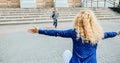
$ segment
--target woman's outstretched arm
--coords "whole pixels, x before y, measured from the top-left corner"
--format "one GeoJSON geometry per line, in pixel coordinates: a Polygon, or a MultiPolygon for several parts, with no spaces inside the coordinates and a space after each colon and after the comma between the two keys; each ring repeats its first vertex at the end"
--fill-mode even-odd
{"type": "Polygon", "coordinates": [[[70,38],[73,37],[73,29],[63,30],[43,30],[36,27],[32,27],[34,28],[30,28],[28,31],[32,33],[37,33],[51,36],[57,36],[70,38]]]}
{"type": "Polygon", "coordinates": [[[114,36],[120,35],[120,31],[116,32],[105,32],[104,35],[104,39],[109,38],[116,37],[114,36]]]}

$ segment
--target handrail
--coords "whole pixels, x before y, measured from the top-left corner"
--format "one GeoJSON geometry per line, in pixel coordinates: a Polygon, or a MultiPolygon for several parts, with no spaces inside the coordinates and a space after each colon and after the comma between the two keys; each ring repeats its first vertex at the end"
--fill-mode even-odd
{"type": "Polygon", "coordinates": [[[120,4],[113,1],[109,0],[110,1],[106,1],[111,4],[115,7],[116,7],[120,4]]]}
{"type": "MultiPolygon", "coordinates": [[[[119,4],[120,6],[120,2],[118,3],[114,2],[116,1],[108,0],[103,0],[101,1],[105,4],[103,4],[105,8],[107,3],[114,5],[112,6],[114,7],[118,7],[119,4]]],[[[88,7],[88,2],[88,0],[84,0],[81,2],[83,2],[83,6],[88,7]]],[[[91,5],[89,6],[93,7],[94,0],[93,2],[93,0],[89,0],[91,2],[89,2],[91,5]]],[[[99,2],[102,2],[98,0],[96,0],[96,4],[98,5],[95,6],[99,7],[99,2]]]]}

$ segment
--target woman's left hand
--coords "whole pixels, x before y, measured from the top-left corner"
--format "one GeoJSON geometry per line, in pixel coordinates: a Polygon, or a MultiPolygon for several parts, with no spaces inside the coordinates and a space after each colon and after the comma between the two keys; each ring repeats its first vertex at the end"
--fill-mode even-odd
{"type": "Polygon", "coordinates": [[[116,32],[119,34],[117,35],[120,35],[120,31],[116,32]]]}

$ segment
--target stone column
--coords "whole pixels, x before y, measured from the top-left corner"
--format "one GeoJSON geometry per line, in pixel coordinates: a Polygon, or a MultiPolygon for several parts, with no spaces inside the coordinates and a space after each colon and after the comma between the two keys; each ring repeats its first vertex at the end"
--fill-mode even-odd
{"type": "Polygon", "coordinates": [[[48,8],[53,7],[54,3],[53,1],[55,0],[38,0],[36,1],[37,3],[37,8],[48,8]]]}
{"type": "Polygon", "coordinates": [[[20,8],[20,0],[0,0],[0,8],[20,8]]]}
{"type": "Polygon", "coordinates": [[[46,0],[46,2],[45,7],[48,8],[55,6],[54,5],[54,0],[46,0]]]}
{"type": "Polygon", "coordinates": [[[11,8],[20,8],[20,0],[9,0],[8,3],[8,7],[11,8]]]}
{"type": "Polygon", "coordinates": [[[19,8],[20,6],[20,0],[0,0],[0,8],[19,8]]]}
{"type": "Polygon", "coordinates": [[[0,0],[0,8],[7,8],[8,7],[7,2],[7,0],[0,0]]]}
{"type": "Polygon", "coordinates": [[[68,0],[69,6],[70,7],[81,7],[82,3],[82,0],[68,0]]]}

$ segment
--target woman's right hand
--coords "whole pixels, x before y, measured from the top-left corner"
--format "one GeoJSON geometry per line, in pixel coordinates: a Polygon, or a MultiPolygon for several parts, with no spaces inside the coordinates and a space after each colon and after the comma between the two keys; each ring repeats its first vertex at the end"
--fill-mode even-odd
{"type": "Polygon", "coordinates": [[[33,34],[34,33],[38,33],[39,28],[35,26],[31,27],[33,28],[28,29],[28,33],[29,32],[33,34]]]}

